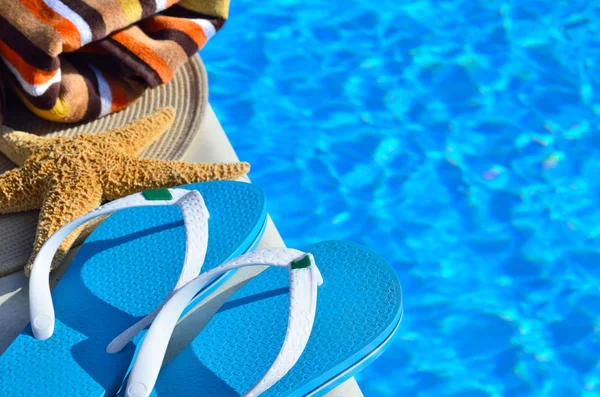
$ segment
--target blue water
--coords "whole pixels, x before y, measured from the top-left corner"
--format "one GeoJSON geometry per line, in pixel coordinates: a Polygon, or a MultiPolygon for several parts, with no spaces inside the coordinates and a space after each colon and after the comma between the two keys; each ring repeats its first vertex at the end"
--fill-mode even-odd
{"type": "Polygon", "coordinates": [[[367,245],[388,259],[398,272],[404,288],[405,314],[402,326],[387,353],[357,377],[366,396],[600,396],[600,105],[600,9],[593,1],[395,0],[350,0],[342,2],[320,0],[233,0],[229,22],[202,53],[210,74],[211,101],[240,157],[253,164],[252,178],[270,197],[269,210],[289,246],[300,247],[323,239],[346,239],[367,245]]]}

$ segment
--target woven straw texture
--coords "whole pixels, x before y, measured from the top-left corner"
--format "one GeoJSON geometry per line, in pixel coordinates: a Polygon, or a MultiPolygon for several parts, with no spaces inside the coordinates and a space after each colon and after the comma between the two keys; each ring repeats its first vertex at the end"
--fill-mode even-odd
{"type": "MultiPolygon", "coordinates": [[[[176,109],[177,116],[171,129],[143,153],[140,157],[177,160],[182,159],[199,129],[208,103],[208,94],[206,72],[199,55],[195,55],[186,65],[181,68],[170,83],[147,91],[139,101],[124,110],[86,124],[64,125],[43,120],[32,114],[17,100],[10,100],[7,108],[5,124],[15,129],[41,135],[56,136],[66,136],[81,133],[99,132],[122,126],[159,108],[170,105],[176,109]]],[[[38,217],[38,211],[0,216],[0,276],[22,269],[32,251],[38,217]]],[[[16,166],[0,153],[0,174],[16,166]]],[[[80,241],[85,238],[98,222],[88,226],[86,231],[81,234],[80,241]]]]}

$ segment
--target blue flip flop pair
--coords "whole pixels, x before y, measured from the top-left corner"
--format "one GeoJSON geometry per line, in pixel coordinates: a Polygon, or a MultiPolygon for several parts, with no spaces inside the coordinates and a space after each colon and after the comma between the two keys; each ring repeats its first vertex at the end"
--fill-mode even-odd
{"type": "Polygon", "coordinates": [[[0,395],[91,396],[235,396],[244,395],[290,396],[321,395],[347,379],[380,354],[399,325],[402,312],[400,287],[393,270],[379,257],[360,246],[343,242],[328,242],[310,246],[301,251],[286,249],[270,249],[244,253],[253,249],[264,230],[266,215],[262,192],[251,185],[233,182],[212,182],[132,196],[109,204],[74,224],[73,228],[96,216],[130,207],[115,213],[98,227],[84,243],[60,283],[50,296],[47,270],[53,251],[52,243],[38,255],[30,283],[31,323],[0,358],[0,395]],[[272,266],[249,282],[214,317],[201,333],[164,368],[160,368],[167,343],[180,316],[200,303],[203,298],[240,267],[253,265],[272,266]]]}

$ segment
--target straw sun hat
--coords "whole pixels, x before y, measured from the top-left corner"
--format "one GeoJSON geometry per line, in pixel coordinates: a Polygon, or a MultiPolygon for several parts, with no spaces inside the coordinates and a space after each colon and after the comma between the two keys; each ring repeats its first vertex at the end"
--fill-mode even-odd
{"type": "MultiPolygon", "coordinates": [[[[121,111],[86,124],[61,124],[44,120],[34,115],[15,97],[8,97],[4,124],[16,130],[48,136],[68,136],[84,133],[100,132],[119,127],[146,115],[159,108],[167,106],[175,107],[177,115],[172,127],[156,142],[143,153],[141,157],[175,160],[182,159],[200,128],[208,102],[208,95],[206,71],[199,56],[195,55],[186,64],[181,67],[170,82],[156,88],[147,90],[140,100],[121,111]]],[[[22,269],[31,254],[38,220],[38,211],[0,216],[0,276],[22,269]]],[[[16,167],[9,159],[0,153],[0,174],[16,167]]],[[[80,235],[80,240],[88,235],[94,225],[90,225],[85,232],[80,235]]]]}

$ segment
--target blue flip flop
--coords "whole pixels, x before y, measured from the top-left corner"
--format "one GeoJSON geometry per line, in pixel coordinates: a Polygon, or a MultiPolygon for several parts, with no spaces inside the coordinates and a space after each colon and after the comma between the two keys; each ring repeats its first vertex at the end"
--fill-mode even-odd
{"type": "MultiPolygon", "coordinates": [[[[255,247],[263,233],[266,222],[265,197],[260,189],[247,183],[224,181],[186,185],[173,189],[162,189],[134,195],[109,203],[64,227],[52,236],[40,251],[34,263],[30,281],[31,322],[0,358],[0,396],[92,396],[115,395],[135,353],[135,343],[128,343],[137,332],[135,327],[142,327],[151,320],[166,299],[175,291],[203,271],[207,271],[255,247]],[[48,281],[51,260],[62,239],[87,220],[110,213],[114,213],[96,228],[83,244],[59,283],[51,294],[48,281]],[[105,352],[112,341],[114,352],[124,348],[118,355],[105,352]]],[[[231,275],[223,273],[194,298],[196,302],[231,275]]]]}
{"type": "Polygon", "coordinates": [[[331,241],[310,246],[301,251],[290,249],[267,249],[250,252],[198,277],[175,293],[162,309],[147,332],[128,376],[118,395],[128,397],[175,396],[293,396],[322,395],[346,380],[381,354],[400,324],[402,313],[401,289],[394,270],[380,257],[361,246],[347,242],[331,241]],[[214,277],[242,266],[272,266],[247,283],[213,318],[197,337],[178,355],[161,370],[163,357],[175,326],[189,301],[214,277]],[[287,272],[274,267],[286,268],[287,272]]]}

